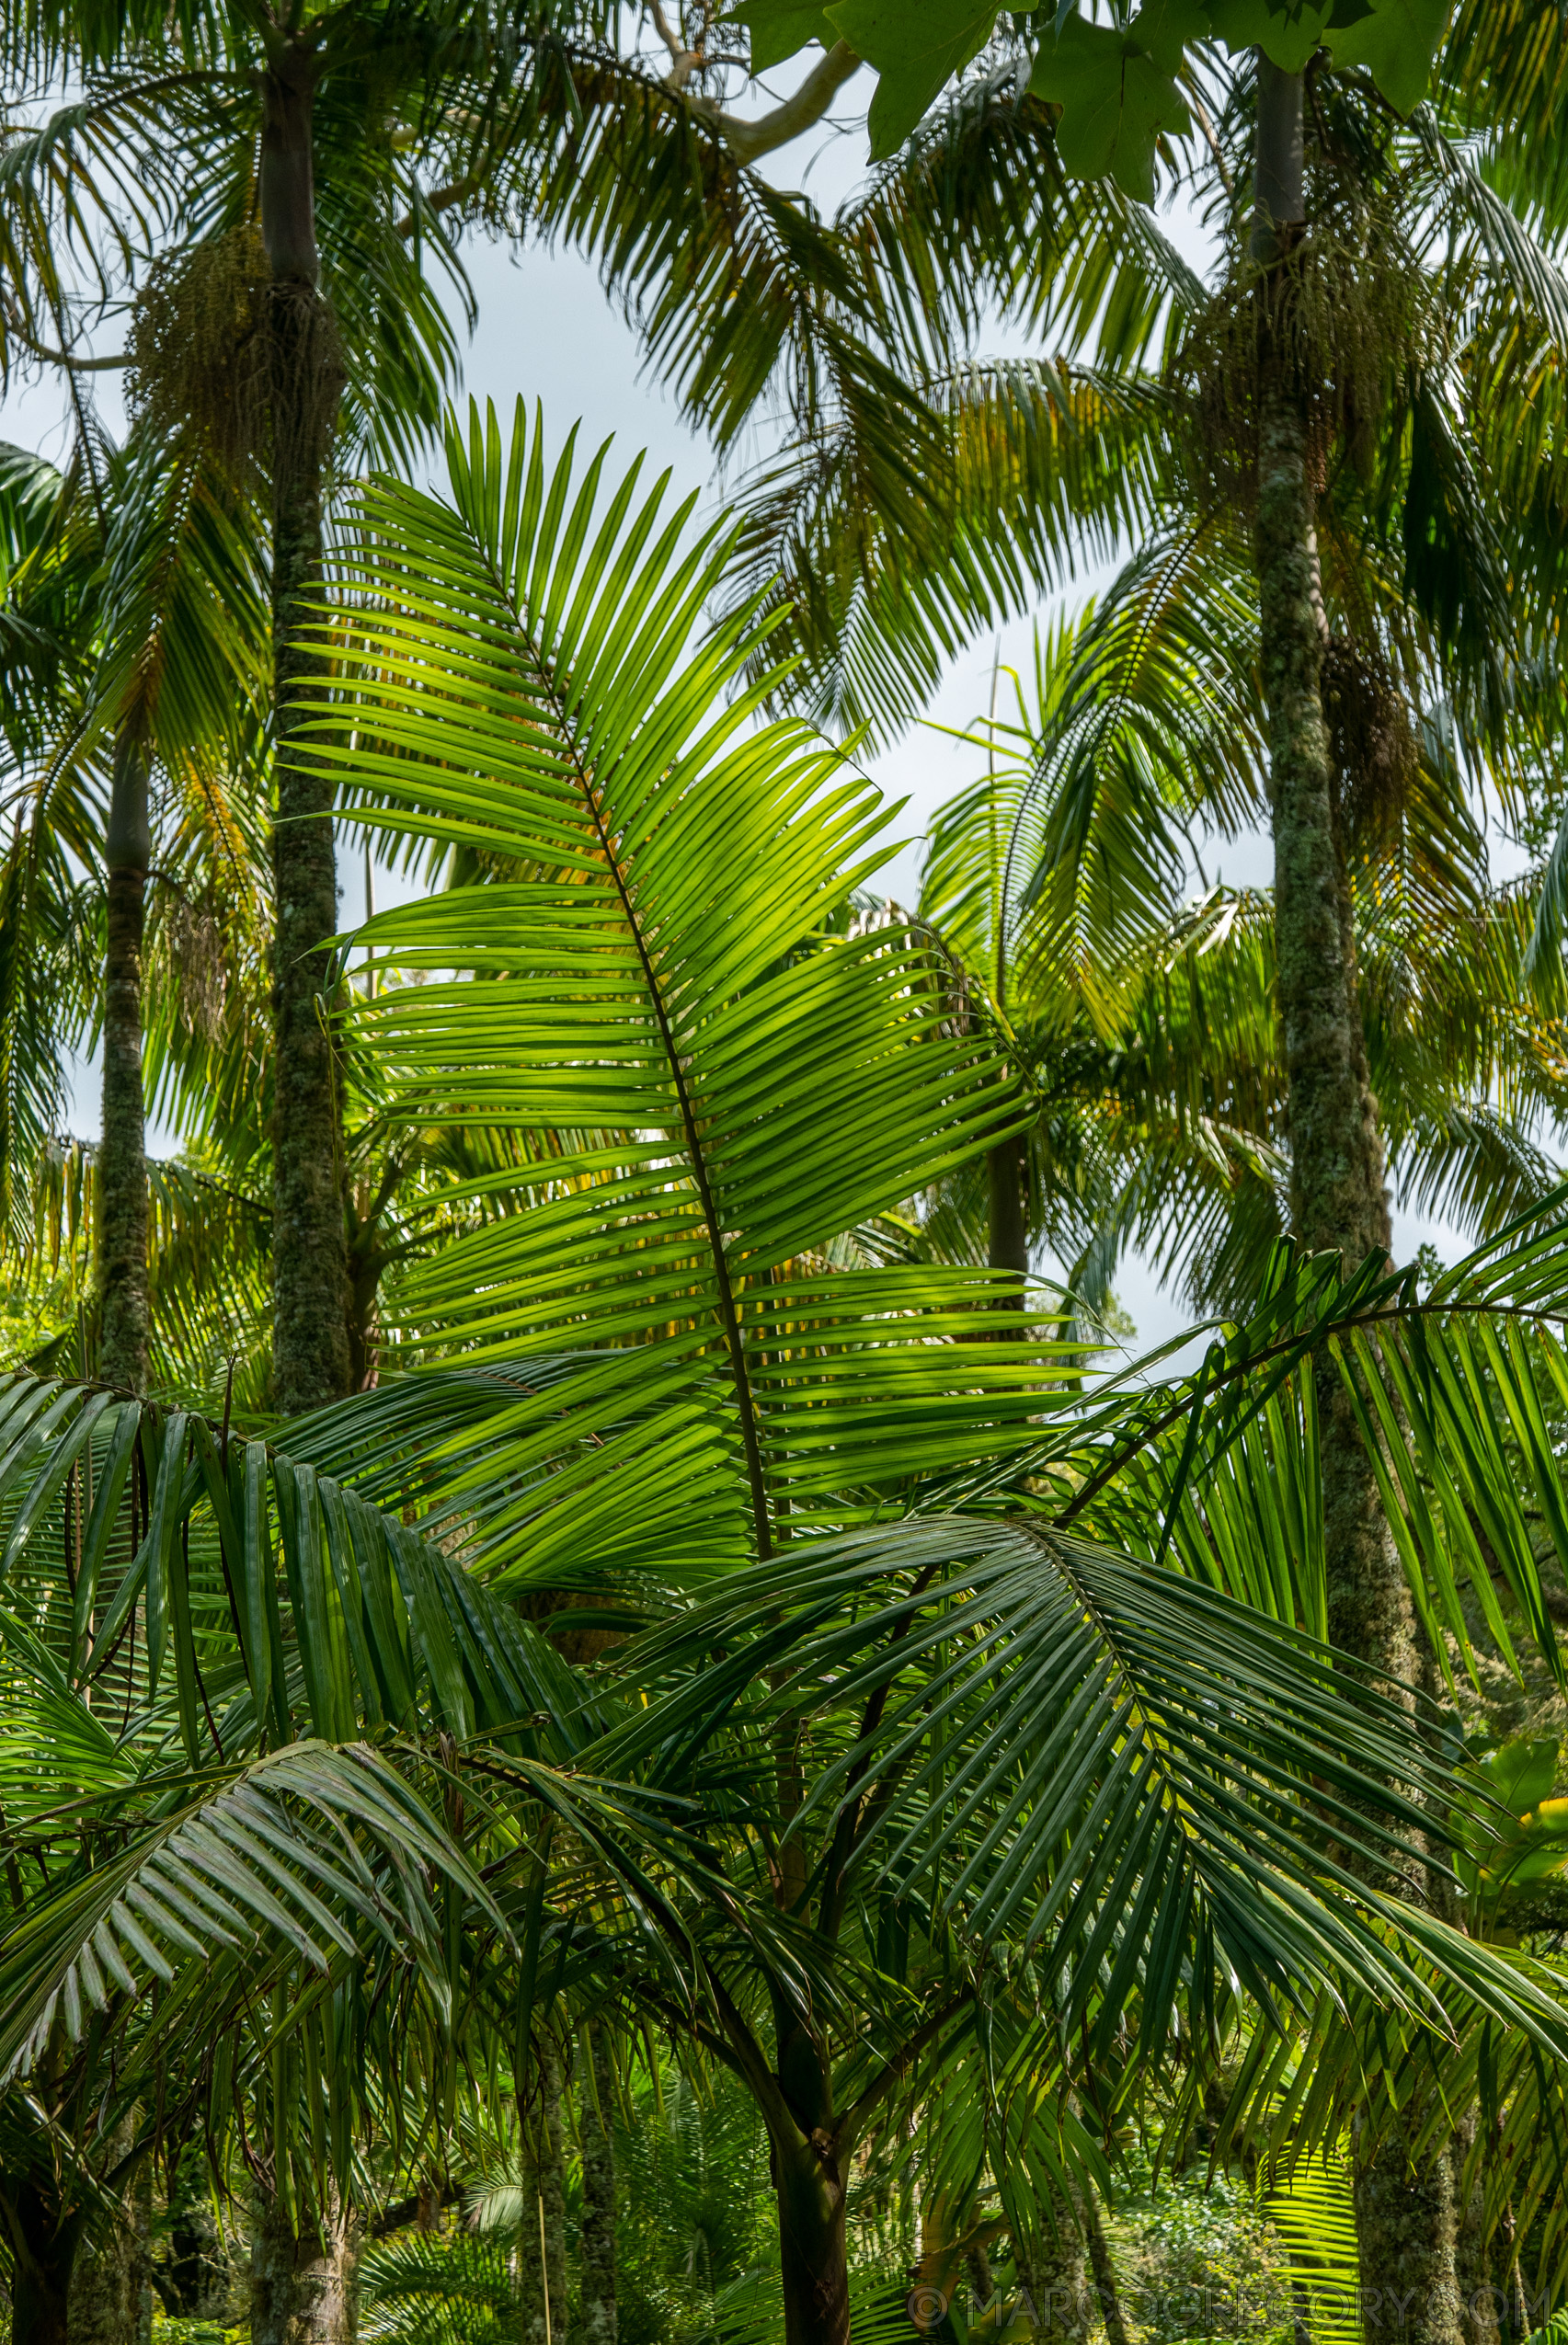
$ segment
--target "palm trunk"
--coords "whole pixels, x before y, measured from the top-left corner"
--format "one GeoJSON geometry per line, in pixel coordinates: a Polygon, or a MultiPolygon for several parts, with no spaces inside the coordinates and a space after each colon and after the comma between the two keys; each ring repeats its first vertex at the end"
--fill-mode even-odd
{"type": "Polygon", "coordinates": [[[1086,2188],[1083,2193],[1084,2225],[1092,2271],[1107,2345],[1131,2345],[1108,2242],[1093,2193],[1086,2188]]]}
{"type": "MultiPolygon", "coordinates": [[[[1323,642],[1305,396],[1288,334],[1275,331],[1284,269],[1304,224],[1302,76],[1283,74],[1260,56],[1254,256],[1266,269],[1258,291],[1258,499],[1256,543],[1264,686],[1270,717],[1278,1001],[1287,1050],[1293,1222],[1307,1246],[1338,1253],[1347,1272],[1390,1243],[1380,1136],[1366,1077],[1348,917],[1334,830],[1330,754],[1320,685],[1323,642]]],[[[1413,1659],[1408,1592],[1379,1505],[1373,1471],[1333,1362],[1324,1362],[1318,1382],[1329,1637],[1344,1650],[1411,1683],[1413,1659]]],[[[1359,2166],[1355,2187],[1363,2296],[1402,2328],[1404,2345],[1458,2345],[1453,2179],[1447,2156],[1418,2161],[1396,2136],[1359,2166]]]]}
{"type": "MultiPolygon", "coordinates": [[[[72,2345],[145,2345],[151,2335],[150,2245],[152,2219],[152,2166],[145,2156],[136,2165],[123,2191],[112,2227],[90,2253],[79,2248],[74,2259],[68,2294],[68,2323],[72,2345]]],[[[136,2119],[128,2115],[103,2148],[110,2160],[122,2159],[135,2144],[136,2119]]]]}
{"type": "Polygon", "coordinates": [[[203,2151],[199,2147],[188,2148],[175,2168],[169,2189],[170,2259],[167,2276],[169,2291],[179,2316],[216,2321],[226,2303],[229,2282],[213,2211],[212,2189],[203,2151]]]}
{"type": "Polygon", "coordinates": [[[851,2334],[847,2267],[845,2178],[823,2134],[804,2138],[785,2150],[774,2142],[773,2155],[780,2241],[785,2345],[848,2345],[851,2334]]]}
{"type": "Polygon", "coordinates": [[[290,2332],[294,2301],[295,2236],[286,2210],[277,2197],[269,2192],[255,2199],[251,2208],[249,2296],[251,2345],[291,2345],[290,2332]]]}
{"type": "Polygon", "coordinates": [[[1071,2210],[1065,2202],[1058,2200],[1051,2210],[1056,2219],[1056,2231],[1027,2256],[1018,2258],[1018,2273],[1021,2288],[1033,2309],[1033,2336],[1052,2345],[1066,2345],[1067,2339],[1081,2339],[1087,2334],[1086,2263],[1083,2236],[1071,2210]]]}
{"type": "Polygon", "coordinates": [[[312,150],[315,57],[307,47],[290,45],[265,76],[260,173],[261,223],[272,279],[269,299],[273,482],[272,578],[277,814],[272,841],[275,906],[273,1005],[275,1034],[273,1287],[275,1402],[291,1415],[341,1397],[349,1388],[342,1161],[332,1053],[320,1003],[329,970],[326,943],[338,927],[331,784],[291,761],[299,701],[321,675],[321,657],[302,638],[324,576],[323,486],[343,381],[331,312],[318,291],[312,150]]]}
{"type": "MultiPolygon", "coordinates": [[[[1024,1280],[1028,1271],[1027,1212],[1026,1195],[1027,1167],[1026,1143],[1022,1136],[1014,1136],[990,1150],[987,1160],[990,1202],[989,1266],[1024,1280]]],[[[1022,1315],[1025,1307],[1022,1289],[997,1307],[1011,1315],[1022,1315]]]]}
{"type": "Polygon", "coordinates": [[[566,2248],[561,2062],[554,2039],[545,2034],[540,2051],[540,2089],[537,2104],[524,2112],[524,2146],[519,2243],[521,2335],[522,2345],[566,2345],[568,2324],[568,2299],[566,2248]]]}
{"type": "Polygon", "coordinates": [[[618,2328],[616,2248],[616,2186],[612,2129],[614,2077],[607,2032],[601,2021],[591,2021],[584,2029],[578,2107],[581,2147],[583,2206],[580,2253],[580,2298],[581,2333],[586,2345],[616,2345],[618,2328]]]}
{"type": "Polygon", "coordinates": [[[99,1375],[105,1382],[133,1393],[145,1391],[148,1364],[148,1223],[143,1068],[142,966],[145,888],[150,855],[147,759],[141,739],[123,737],[116,743],[106,845],[107,901],[101,1140],[97,1159],[99,1375]]]}
{"type": "Polygon", "coordinates": [[[322,2225],[296,2234],[285,2208],[269,2193],[253,2203],[251,2229],[250,2311],[251,2345],[354,2345],[357,2333],[357,2279],[361,2229],[352,2211],[335,2210],[322,2225]]]}
{"type": "Polygon", "coordinates": [[[6,2225],[13,2261],[10,2283],[13,2345],[68,2345],[72,2275],[80,2227],[78,2221],[63,2220],[57,2194],[51,2188],[39,2186],[29,2178],[6,2192],[6,2225]]]}
{"type": "Polygon", "coordinates": [[[71,2345],[132,2345],[141,2330],[143,2255],[134,2227],[118,2225],[96,2251],[76,2256],[68,2292],[68,2322],[71,2345]]]}
{"type": "Polygon", "coordinates": [[[299,2244],[293,2281],[293,2329],[290,2345],[357,2345],[357,2290],[361,2229],[352,2209],[335,2209],[317,2233],[299,2244]]]}

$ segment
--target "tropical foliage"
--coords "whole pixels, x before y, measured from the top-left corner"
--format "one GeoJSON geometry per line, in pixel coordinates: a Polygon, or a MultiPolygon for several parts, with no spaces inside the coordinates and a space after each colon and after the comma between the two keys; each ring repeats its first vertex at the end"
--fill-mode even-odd
{"type": "Polygon", "coordinates": [[[1568,1187],[1562,1177],[1561,365],[1560,27],[1525,8],[982,6],[486,6],[348,0],[323,12],[25,6],[7,18],[0,357],[64,380],[70,452],[0,463],[0,2275],[28,2345],[146,2335],[282,2345],[945,2338],[1333,2340],[1370,2334],[1395,2278],[1430,2345],[1502,2345],[1568,2271],[1562,1619],[1568,1615],[1568,1187]],[[720,511],[541,412],[451,408],[469,225],[586,252],[718,452],[750,452],[720,511]],[[1091,558],[1110,585],[1036,623],[1033,662],[962,736],[971,778],[933,822],[917,899],[886,898],[898,822],[860,758],[903,735],[948,658],[1091,558]],[[762,170],[867,63],[873,178],[830,219],[762,170]],[[1207,1318],[1141,1360],[1106,1342],[1132,1264],[1207,1318]],[[339,842],[423,887],[337,937],[339,842]],[[1274,888],[1209,886],[1212,846],[1268,829],[1274,888]],[[1157,192],[1205,208],[1218,266],[1200,279],[1155,217],[1157,192]],[[123,358],[133,388],[118,444],[92,418],[83,382],[123,358]],[[102,1063],[101,1128],[66,1130],[67,1072],[85,1049],[102,1063]],[[1405,1262],[1386,1184],[1453,1238],[1405,1262]],[[997,313],[1039,347],[987,361],[997,313]],[[1494,884],[1500,825],[1528,867],[1494,884]]]}

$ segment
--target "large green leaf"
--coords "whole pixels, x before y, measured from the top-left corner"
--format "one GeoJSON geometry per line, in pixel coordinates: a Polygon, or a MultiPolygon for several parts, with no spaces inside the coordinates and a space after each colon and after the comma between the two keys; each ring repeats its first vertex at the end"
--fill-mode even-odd
{"type": "MultiPolygon", "coordinates": [[[[1298,74],[1326,40],[1339,65],[1365,64],[1390,104],[1407,114],[1421,101],[1450,9],[1449,0],[1324,0],[1323,6],[1273,8],[1264,0],[1151,0],[1122,27],[1094,24],[1071,6],[1035,15],[1041,32],[1035,88],[1064,108],[1059,149],[1068,172],[1088,179],[1111,173],[1130,194],[1151,201],[1153,156],[1162,132],[1184,134],[1191,125],[1177,86],[1191,47],[1214,35],[1234,51],[1259,48],[1287,73],[1298,74]]],[[[839,0],[826,11],[829,22],[880,76],[869,117],[873,158],[888,157],[910,136],[947,85],[971,63],[990,35],[998,11],[982,0],[839,0]]],[[[746,14],[773,58],[804,44],[814,29],[793,0],[756,0],[746,14]]]]}
{"type": "Polygon", "coordinates": [[[362,1732],[413,1731],[427,1722],[461,1740],[479,1731],[528,1751],[542,1722],[566,1752],[592,1732],[577,1717],[580,1696],[552,1650],[435,1545],[293,1458],[226,1436],[200,1418],[54,1383],[15,1378],[0,1387],[0,1581],[15,1611],[31,1619],[62,1688],[120,1702],[123,1722],[162,1733],[177,1723],[189,1765],[211,1764],[264,1739],[351,1741],[362,1732]]]}
{"type": "MultiPolygon", "coordinates": [[[[334,1954],[354,1954],[357,1925],[410,1950],[440,1979],[441,1930],[423,1877],[425,1869],[453,1881],[480,1910],[500,1917],[464,1856],[383,1756],[366,1746],[334,1748],[307,1741],[216,1773],[212,1784],[142,1831],[69,1887],[30,1902],[0,1938],[0,2071],[8,2080],[42,2055],[58,2018],[65,2043],[75,2045],[97,2015],[145,1997],[156,1980],[170,1993],[156,2024],[166,2038],[192,2000],[221,2025],[269,1985],[269,1974],[297,1959],[326,1972],[334,1954]],[[362,1835],[378,1860],[373,1869],[358,1842],[362,1835]]],[[[91,1819],[90,1802],[77,1810],[80,1825],[91,1819]]]]}
{"type": "MultiPolygon", "coordinates": [[[[851,1237],[1020,1123],[1025,1110],[996,1042],[954,1000],[944,958],[912,924],[852,916],[853,892],[880,864],[888,813],[866,782],[798,723],[759,721],[769,680],[738,690],[763,634],[744,610],[704,633],[699,616],[722,581],[731,535],[637,498],[637,466],[603,498],[604,451],[575,479],[571,447],[553,468],[520,418],[510,449],[475,415],[469,438],[450,437],[451,504],[389,483],[368,494],[345,563],[358,593],[338,619],[344,688],[316,710],[311,754],[344,783],[362,820],[446,842],[490,875],[376,920],[377,999],[355,1008],[355,1034],[392,1075],[391,1119],[554,1130],[561,1153],[543,1167],[532,1201],[412,1267],[394,1308],[498,1372],[441,1388],[449,1412],[465,1393],[471,1429],[449,1442],[449,1505],[484,1533],[492,1561],[523,1557],[537,1577],[651,1561],[688,1570],[773,1548],[778,1521],[842,1520],[918,1474],[1022,1442],[1042,1401],[1042,1349],[993,1315],[1003,1288],[986,1274],[873,1261],[851,1237]],[[456,1451],[486,1425],[472,1471],[456,1451]]],[[[305,1435],[310,1455],[384,1475],[417,1399],[388,1384],[305,1435]]]]}
{"type": "Polygon", "coordinates": [[[735,20],[746,25],[750,32],[752,73],[759,75],[788,59],[812,40],[830,49],[835,36],[819,0],[745,0],[732,11],[735,20]]]}
{"type": "Polygon", "coordinates": [[[1336,0],[1325,36],[1336,67],[1367,66],[1379,89],[1399,113],[1410,116],[1426,95],[1434,58],[1453,14],[1453,0],[1372,0],[1364,10],[1336,0]]]}
{"type": "Polygon", "coordinates": [[[681,1775],[691,1752],[731,1728],[760,1733],[783,1714],[797,1723],[818,1764],[815,1783],[788,1825],[824,1897],[925,1894],[964,1937],[1037,1953],[1053,1985],[1053,2026],[1093,2025],[1103,2051],[1138,2008],[1138,2058],[1157,2063],[1230,1989],[1277,2019],[1327,1988],[1451,2032],[1476,2005],[1546,2044],[1568,2041],[1562,2014],[1531,1976],[1368,1882],[1413,1860],[1451,1769],[1431,1718],[1413,1722],[1392,1687],[1247,1603],[1027,1517],[990,1522],[935,1516],[805,1549],[651,1637],[631,1665],[668,1684],[662,1700],[614,1729],[601,1751],[607,1767],[651,1764],[681,1775]]]}
{"type": "Polygon", "coordinates": [[[840,35],[877,70],[879,79],[868,118],[873,158],[881,160],[893,154],[911,133],[948,81],[962,71],[982,49],[997,19],[994,0],[835,0],[826,13],[840,35]]]}
{"type": "Polygon", "coordinates": [[[1207,31],[1207,17],[1196,0],[1149,0],[1124,29],[1091,24],[1075,13],[1040,44],[1031,86],[1036,94],[1063,107],[1057,143],[1064,168],[1075,177],[1093,179],[1109,176],[1136,201],[1153,203],[1155,147],[1162,133],[1184,134],[1190,127],[1190,114],[1176,84],[1186,43],[1207,31]]]}

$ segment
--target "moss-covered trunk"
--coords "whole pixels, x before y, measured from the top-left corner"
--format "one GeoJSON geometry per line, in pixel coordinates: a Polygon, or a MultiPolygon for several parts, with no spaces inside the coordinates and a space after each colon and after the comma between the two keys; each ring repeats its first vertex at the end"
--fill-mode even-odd
{"type": "MultiPolygon", "coordinates": [[[[115,2217],[92,2245],[79,2245],[74,2262],[68,2296],[68,2324],[72,2345],[149,2345],[152,2325],[150,2245],[152,2209],[152,2171],[150,2160],[142,2158],[122,2192],[115,2217]]],[[[136,2130],[134,2116],[127,2116],[106,2146],[109,2158],[122,2159],[133,2145],[136,2130]]]]}
{"type": "Polygon", "coordinates": [[[149,1337],[148,1224],[143,1063],[143,953],[145,892],[150,856],[147,757],[142,739],[128,734],[116,742],[105,852],[107,896],[101,1138],[97,1157],[97,1230],[98,1373],[105,1382],[139,1394],[146,1389],[149,1337]]]}
{"type": "Polygon", "coordinates": [[[545,2034],[540,2048],[537,2099],[522,2111],[524,2144],[519,2245],[521,2336],[523,2345],[567,2345],[568,2320],[561,2060],[555,2040],[545,2034]]]}
{"type": "Polygon", "coordinates": [[[361,2234],[360,2225],[351,2209],[336,2209],[317,2232],[299,2242],[293,2281],[293,2333],[290,2345],[357,2345],[358,2275],[361,2234]]]}
{"type": "Polygon", "coordinates": [[[1100,2211],[1092,2191],[1085,2186],[1082,2197],[1084,2227],[1096,2299],[1108,2345],[1131,2345],[1120,2290],[1100,2211]]]}
{"type": "Polygon", "coordinates": [[[1032,2311],[1034,2338],[1057,2345],[1086,2338],[1090,2328],[1085,2245],[1082,2230],[1073,2208],[1054,2193],[1048,2210],[1054,2226],[1029,2250],[1017,2256],[1018,2281],[1032,2311]]]}
{"type": "Polygon", "coordinates": [[[319,290],[311,152],[315,52],[303,42],[283,46],[264,78],[260,176],[261,223],[271,275],[269,307],[272,483],[272,589],[277,810],[272,843],[275,914],[273,989],[274,1071],[273,1367],[276,1406],[290,1415],[339,1398],[349,1389],[343,1166],[332,1049],[322,1009],[329,968],[326,943],[338,927],[331,784],[298,766],[292,755],[301,699],[319,679],[322,660],[305,637],[324,574],[323,492],[343,381],[335,321],[319,290]]]}
{"type": "Polygon", "coordinates": [[[584,2029],[578,2100],[583,2203],[580,2251],[580,2330],[586,2345],[616,2345],[618,2328],[616,2236],[617,2204],[612,2122],[615,2083],[608,2032],[601,2022],[592,2021],[584,2029]]]}
{"type": "Polygon", "coordinates": [[[144,2255],[135,2231],[119,2226],[94,2252],[82,2252],[75,2259],[69,2293],[68,2308],[70,2345],[137,2345],[151,2330],[150,2304],[143,2330],[144,2255]]]}
{"type": "MultiPolygon", "coordinates": [[[[1305,226],[1302,80],[1259,60],[1257,204],[1253,252],[1264,269],[1258,287],[1258,489],[1256,543],[1263,679],[1269,715],[1278,1001],[1287,1054],[1293,1227],[1308,1247],[1339,1253],[1347,1271],[1390,1241],[1380,1135],[1367,1077],[1349,918],[1334,824],[1330,747],[1322,698],[1322,666],[1326,632],[1319,581],[1306,392],[1292,338],[1279,325],[1292,251],[1305,226]]],[[[1381,1515],[1373,1471],[1333,1363],[1325,1362],[1317,1379],[1330,1639],[1360,1660],[1414,1681],[1411,1608],[1397,1554],[1381,1515]]],[[[1448,2156],[1416,2158],[1396,2136],[1358,2165],[1356,2188],[1361,2284],[1411,2345],[1458,2345],[1453,2179],[1448,2156]]]]}

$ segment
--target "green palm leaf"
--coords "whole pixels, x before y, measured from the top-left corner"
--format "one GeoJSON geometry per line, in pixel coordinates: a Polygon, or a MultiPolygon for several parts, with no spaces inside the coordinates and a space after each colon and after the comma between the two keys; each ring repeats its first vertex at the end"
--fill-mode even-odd
{"type": "MultiPolygon", "coordinates": [[[[244,1957],[218,1966],[231,2007],[265,1989],[269,1963],[297,1958],[324,1973],[332,1952],[354,1953],[356,1920],[396,1946],[407,1945],[437,1976],[444,1975],[440,1926],[420,1876],[425,1866],[453,1882],[483,1911],[494,1906],[466,1859],[391,1765],[367,1746],[343,1750],[306,1742],[258,1757],[172,1813],[67,1890],[28,1908],[0,1939],[0,2070],[9,2080],[41,2056],[58,2018],[70,2042],[121,1994],[135,2002],[159,1979],[177,2006],[205,1997],[215,1957],[244,1957]],[[358,1831],[389,1861],[373,1872],[352,1836],[358,1831]]],[[[166,2031],[175,2014],[164,2009],[159,2027],[166,2031]]]]}
{"type": "MultiPolygon", "coordinates": [[[[422,834],[488,861],[494,879],[385,914],[366,932],[393,983],[356,1012],[357,1031],[395,1077],[393,1119],[588,1130],[539,1184],[536,1204],[449,1244],[400,1284],[398,1310],[484,1361],[509,1363],[510,1487],[498,1504],[495,1444],[450,1502],[476,1507],[491,1561],[526,1555],[538,1574],[630,1557],[692,1564],[773,1546],[775,1513],[837,1518],[910,1473],[1020,1440],[1039,1395],[1036,1353],[994,1340],[986,1275],[929,1268],[835,1269],[827,1252],[840,1235],[923,1189],[1019,1117],[1013,1082],[991,1043],[959,1013],[930,939],[894,925],[845,934],[847,898],[886,854],[879,797],[796,722],[755,723],[763,684],[740,688],[764,631],[746,613],[694,632],[725,572],[731,532],[686,533],[690,505],[665,518],[661,487],[638,506],[637,468],[601,503],[602,451],[577,483],[570,447],[552,471],[520,421],[509,453],[475,416],[468,441],[449,440],[452,505],[388,484],[367,496],[349,570],[361,599],[341,615],[345,692],[317,712],[312,753],[346,783],[361,819],[422,834]]],[[[381,1466],[378,1412],[405,1410],[395,1390],[322,1424],[311,1452],[381,1466]]]]}

